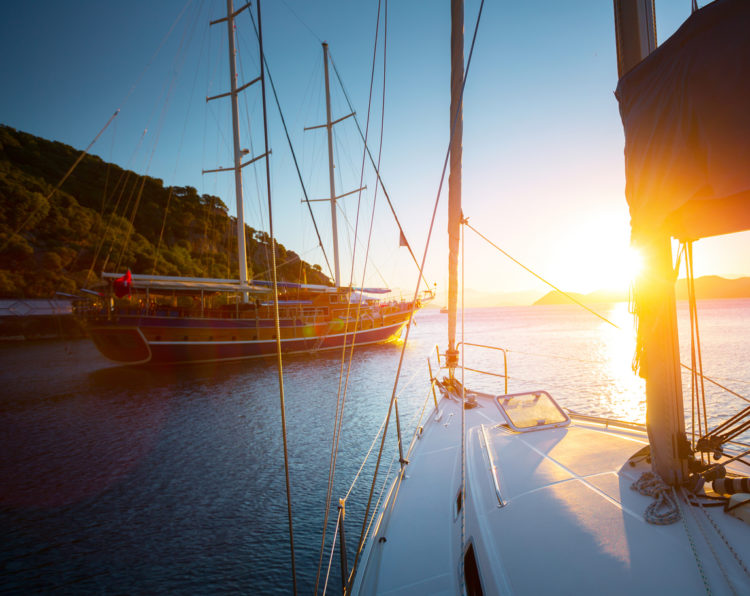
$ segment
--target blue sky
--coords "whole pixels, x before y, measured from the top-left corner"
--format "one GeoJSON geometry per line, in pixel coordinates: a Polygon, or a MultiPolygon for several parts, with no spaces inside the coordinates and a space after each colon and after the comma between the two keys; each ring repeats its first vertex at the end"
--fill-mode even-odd
{"type": "MultiPolygon", "coordinates": [[[[622,129],[613,93],[617,80],[612,3],[608,1],[530,2],[486,2],[464,101],[464,211],[474,225],[510,253],[566,289],[584,292],[620,283],[629,241],[629,221],[624,192],[622,129]]],[[[122,111],[92,150],[104,159],[175,184],[190,185],[233,204],[232,174],[200,175],[202,170],[231,164],[231,131],[226,99],[206,104],[204,97],[227,90],[226,26],[205,27],[208,21],[222,16],[226,2],[144,1],[119,2],[76,0],[68,3],[38,1],[7,6],[0,27],[1,123],[84,149],[118,107],[122,111]]],[[[449,0],[404,0],[389,3],[382,174],[414,250],[421,256],[448,140],[449,0]]],[[[378,2],[277,0],[262,3],[266,52],[311,198],[328,196],[325,132],[302,129],[324,122],[321,40],[326,40],[364,128],[378,2]]],[[[279,242],[324,266],[277,116],[270,116],[275,229],[279,242]]],[[[380,193],[375,210],[372,256],[366,283],[412,291],[416,276],[380,193]]],[[[545,292],[535,279],[472,238],[467,236],[466,286],[485,293],[545,292]]],[[[719,240],[702,240],[696,247],[696,272],[729,275],[748,273],[747,233],[719,240]]],[[[362,149],[351,118],[336,127],[337,193],[358,188],[362,149]]],[[[257,228],[267,228],[263,168],[244,171],[246,222],[257,228]]],[[[444,286],[447,194],[442,201],[427,264],[427,278],[444,286]]],[[[241,105],[244,145],[260,153],[260,93],[251,87],[241,105]]],[[[245,13],[238,19],[242,82],[257,76],[258,59],[249,18],[245,13]]],[[[661,42],[690,14],[690,0],[657,1],[658,34],[661,42]]],[[[341,199],[342,270],[349,271],[351,238],[344,222],[356,220],[357,195],[341,199]]],[[[381,114],[383,24],[382,18],[370,145],[376,150],[381,114]]],[[[368,228],[375,184],[368,170],[362,218],[368,228]]],[[[466,3],[467,49],[480,3],[472,0],[466,3]]],[[[333,88],[334,118],[349,113],[337,83],[333,88]]],[[[314,206],[321,230],[329,229],[328,205],[321,203],[314,206]]],[[[355,283],[360,283],[362,262],[358,262],[355,283]]]]}

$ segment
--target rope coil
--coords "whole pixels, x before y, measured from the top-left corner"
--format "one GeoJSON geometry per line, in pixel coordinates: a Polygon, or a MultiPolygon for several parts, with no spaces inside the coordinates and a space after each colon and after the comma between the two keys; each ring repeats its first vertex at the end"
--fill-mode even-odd
{"type": "Polygon", "coordinates": [[[660,477],[652,472],[645,472],[640,478],[631,485],[631,489],[636,491],[645,496],[651,497],[655,499],[646,509],[644,513],[644,520],[649,523],[657,525],[670,525],[680,520],[681,516],[678,504],[676,502],[671,489],[660,477]]]}

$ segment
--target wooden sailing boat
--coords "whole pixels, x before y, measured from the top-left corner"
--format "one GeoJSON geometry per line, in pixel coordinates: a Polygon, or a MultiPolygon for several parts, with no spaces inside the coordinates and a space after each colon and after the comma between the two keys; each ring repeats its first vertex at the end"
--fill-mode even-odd
{"type": "MultiPolygon", "coordinates": [[[[686,439],[674,313],[673,281],[669,237],[687,229],[689,239],[749,228],[750,178],[747,174],[750,88],[748,78],[750,6],[740,0],[721,0],[696,12],[665,45],[641,62],[655,47],[653,3],[615,0],[618,58],[622,78],[618,90],[626,133],[628,192],[632,214],[640,211],[650,191],[677,182],[665,168],[680,151],[680,134],[660,134],[674,102],[687,111],[672,117],[670,133],[706,132],[688,148],[695,160],[705,159],[707,146],[720,154],[730,146],[740,152],[726,166],[745,169],[729,172],[713,163],[695,174],[697,194],[682,195],[679,204],[661,208],[661,215],[682,226],[664,227],[661,221],[640,236],[651,246],[650,273],[663,281],[638,294],[642,352],[641,371],[647,378],[648,426],[568,413],[544,390],[515,394],[507,392],[507,370],[490,373],[506,377],[506,386],[494,392],[469,390],[462,382],[464,341],[456,341],[457,256],[462,215],[460,201],[461,91],[463,76],[463,8],[460,0],[453,0],[451,136],[450,259],[449,344],[443,361],[449,376],[433,380],[443,395],[401,459],[401,471],[384,498],[361,552],[357,552],[344,591],[360,594],[750,594],[750,495],[726,495],[748,487],[748,444],[731,444],[728,433],[713,433],[692,444],[686,439]],[[719,96],[720,122],[692,110],[699,105],[688,81],[702,81],[712,57],[711,42],[718,43],[729,58],[723,84],[735,97],[719,96]],[[722,138],[720,126],[728,121],[739,128],[722,138]],[[649,87],[661,79],[671,91],[649,87]],[[729,182],[712,176],[731,175],[731,189],[724,194],[729,182]],[[654,155],[665,156],[658,164],[647,162],[654,155]],[[658,502],[631,487],[653,493],[658,502]],[[703,457],[710,446],[716,448],[710,457],[703,457]],[[725,120],[727,110],[738,114],[725,120]],[[677,91],[676,79],[686,87],[677,91]]],[[[653,224],[653,211],[644,220],[633,216],[636,227],[653,224]]]]}
{"type": "Polygon", "coordinates": [[[206,99],[211,100],[230,97],[232,109],[234,166],[203,171],[204,173],[234,171],[236,197],[239,279],[209,279],[127,274],[127,284],[123,273],[103,273],[103,279],[109,284],[105,310],[87,317],[91,337],[102,354],[115,361],[129,364],[198,362],[240,359],[276,355],[278,333],[282,353],[295,354],[337,349],[345,346],[383,343],[398,337],[413,311],[433,295],[428,291],[416,300],[382,300],[377,297],[390,293],[390,289],[345,286],[341,284],[336,216],[336,193],[334,178],[332,126],[344,118],[332,121],[329,85],[327,44],[323,44],[326,94],[326,123],[317,128],[327,128],[330,184],[330,200],[335,270],[333,285],[248,280],[242,188],[242,168],[257,160],[269,158],[269,152],[245,161],[239,136],[238,94],[254,83],[264,84],[264,65],[262,43],[260,35],[260,76],[249,83],[238,87],[235,62],[235,19],[249,4],[235,11],[231,0],[227,0],[227,16],[210,24],[227,23],[231,91],[206,99]],[[138,301],[115,303],[112,294],[119,291],[123,295],[137,293],[138,301]],[[276,313],[277,303],[279,320],[277,328],[276,313]]]}

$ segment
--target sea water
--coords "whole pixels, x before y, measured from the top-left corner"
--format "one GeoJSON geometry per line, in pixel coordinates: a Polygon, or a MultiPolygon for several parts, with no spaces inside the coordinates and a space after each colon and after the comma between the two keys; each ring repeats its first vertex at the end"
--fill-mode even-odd
{"type": "MultiPolygon", "coordinates": [[[[11,593],[47,592],[144,593],[290,593],[292,586],[278,372],[273,360],[164,368],[132,368],[116,366],[102,358],[88,340],[0,344],[0,529],[2,539],[0,591],[11,593]]],[[[319,593],[327,579],[329,593],[340,592],[339,554],[336,550],[327,574],[337,501],[347,494],[345,525],[350,566],[361,530],[380,441],[373,441],[386,416],[401,352],[400,343],[356,349],[350,365],[339,352],[284,359],[283,374],[295,558],[299,593],[313,593],[320,568],[319,593]],[[327,497],[335,414],[342,399],[344,408],[330,504],[327,497]],[[322,543],[325,508],[331,514],[325,539],[322,543]],[[373,450],[352,489],[352,484],[369,449],[373,450]]],[[[574,412],[645,422],[644,382],[631,371],[634,342],[633,320],[624,303],[600,307],[600,313],[614,325],[571,306],[517,307],[466,310],[456,341],[503,347],[505,352],[466,345],[466,367],[507,374],[509,393],[544,388],[574,412]]],[[[705,374],[742,395],[750,395],[750,369],[745,365],[750,346],[750,300],[719,300],[700,303],[702,356],[705,374]]],[[[436,372],[435,346],[442,355],[446,344],[447,315],[424,309],[411,329],[396,393],[402,442],[407,446],[423,414],[431,405],[427,357],[436,372]]],[[[397,421],[391,417],[373,503],[397,468],[397,421]]],[[[714,424],[748,404],[707,383],[708,410],[714,424]]],[[[499,393],[505,392],[505,378],[467,372],[467,385],[499,393]]],[[[682,362],[690,364],[689,323],[685,304],[679,304],[682,362]]],[[[686,411],[690,411],[690,377],[685,373],[686,411]]]]}

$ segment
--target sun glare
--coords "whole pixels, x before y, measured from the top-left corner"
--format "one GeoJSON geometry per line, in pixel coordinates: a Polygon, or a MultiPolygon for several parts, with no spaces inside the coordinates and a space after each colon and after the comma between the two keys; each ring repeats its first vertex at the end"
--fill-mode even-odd
{"type": "Polygon", "coordinates": [[[625,254],[624,259],[624,268],[623,272],[626,277],[628,282],[633,282],[643,269],[644,265],[644,261],[642,253],[637,249],[631,246],[625,254]]]}
{"type": "Polygon", "coordinates": [[[643,259],[641,253],[636,249],[630,246],[626,246],[622,251],[600,257],[605,261],[600,266],[599,287],[596,289],[607,290],[624,290],[628,288],[643,268],[643,259]]]}
{"type": "Polygon", "coordinates": [[[643,259],[638,250],[626,245],[616,250],[612,248],[591,251],[591,245],[572,248],[566,255],[560,254],[553,267],[560,284],[565,290],[582,293],[588,293],[597,291],[618,292],[626,292],[632,282],[643,268],[643,259]]]}

